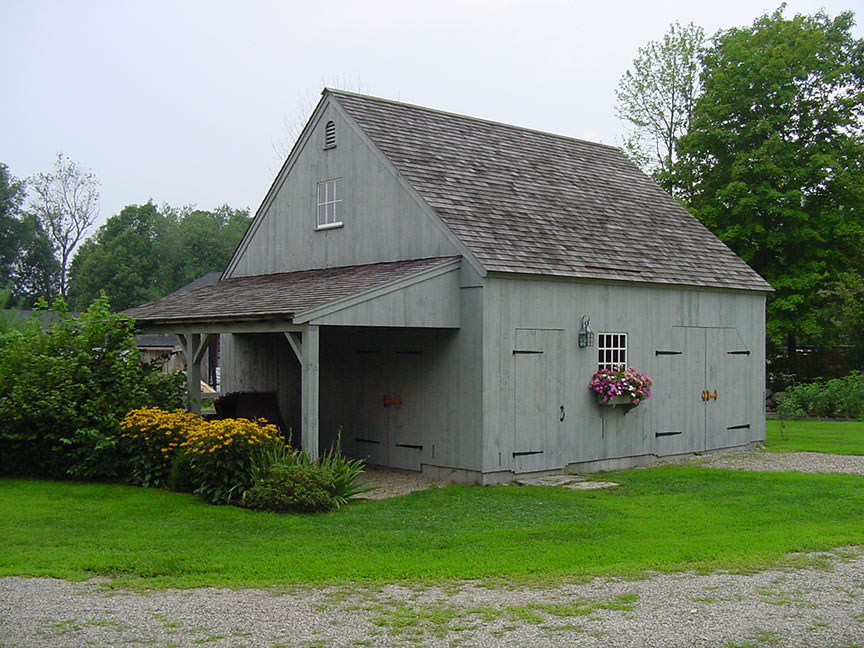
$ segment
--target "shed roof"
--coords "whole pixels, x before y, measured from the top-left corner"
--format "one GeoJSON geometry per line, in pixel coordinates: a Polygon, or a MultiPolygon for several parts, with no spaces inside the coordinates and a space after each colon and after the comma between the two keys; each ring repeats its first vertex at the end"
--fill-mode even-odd
{"type": "Polygon", "coordinates": [[[770,291],[772,287],[625,156],[618,148],[362,95],[326,89],[323,98],[332,97],[488,271],[621,280],[734,289],[770,291]]]}
{"type": "Polygon", "coordinates": [[[457,257],[439,257],[424,259],[392,262],[231,278],[196,287],[188,287],[156,301],[124,311],[129,316],[142,322],[161,323],[172,323],[248,319],[285,319],[304,311],[398,281],[454,261],[457,257]]]}

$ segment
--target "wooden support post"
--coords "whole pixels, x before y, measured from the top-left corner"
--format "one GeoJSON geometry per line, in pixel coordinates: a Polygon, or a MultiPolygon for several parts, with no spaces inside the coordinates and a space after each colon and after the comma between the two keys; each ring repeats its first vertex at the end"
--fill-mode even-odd
{"type": "Polygon", "coordinates": [[[211,334],[190,333],[188,334],[177,334],[186,360],[187,396],[187,409],[195,413],[201,414],[201,391],[200,386],[201,378],[200,363],[210,339],[211,334]]]}
{"type": "Polygon", "coordinates": [[[302,397],[302,445],[312,459],[317,459],[319,451],[319,327],[310,325],[304,329],[301,349],[302,353],[302,375],[301,379],[302,397]]]}

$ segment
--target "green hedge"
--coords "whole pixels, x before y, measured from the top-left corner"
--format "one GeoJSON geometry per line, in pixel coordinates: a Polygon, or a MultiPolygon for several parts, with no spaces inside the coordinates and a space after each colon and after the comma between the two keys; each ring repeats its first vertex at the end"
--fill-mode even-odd
{"type": "Polygon", "coordinates": [[[133,321],[125,316],[112,313],[104,295],[77,318],[69,314],[61,299],[54,304],[56,314],[46,329],[40,328],[39,314],[48,310],[44,302],[38,306],[35,314],[23,328],[2,333],[0,360],[0,472],[8,474],[28,473],[54,477],[71,476],[98,479],[115,479],[121,464],[118,457],[119,424],[126,412],[136,407],[151,405],[173,408],[182,404],[182,376],[166,376],[153,367],[143,366],[134,339],[133,321]]]}
{"type": "Polygon", "coordinates": [[[784,417],[797,419],[812,418],[835,418],[861,420],[864,416],[864,383],[859,372],[855,371],[846,376],[826,381],[819,380],[789,387],[783,400],[777,405],[777,413],[784,417]]]}

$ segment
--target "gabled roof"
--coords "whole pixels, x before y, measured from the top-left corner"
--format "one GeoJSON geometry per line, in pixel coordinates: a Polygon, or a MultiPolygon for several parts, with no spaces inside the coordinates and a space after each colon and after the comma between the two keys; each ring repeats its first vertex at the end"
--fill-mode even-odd
{"type": "Polygon", "coordinates": [[[124,311],[125,314],[141,322],[158,323],[209,322],[223,320],[288,319],[299,313],[369,290],[392,284],[436,268],[456,263],[459,257],[444,257],[262,275],[257,275],[220,280],[206,285],[185,288],[156,301],[124,311]]]}
{"type": "Polygon", "coordinates": [[[618,148],[328,88],[323,95],[335,100],[488,272],[520,273],[766,291],[772,287],[639,169],[618,148]]]}

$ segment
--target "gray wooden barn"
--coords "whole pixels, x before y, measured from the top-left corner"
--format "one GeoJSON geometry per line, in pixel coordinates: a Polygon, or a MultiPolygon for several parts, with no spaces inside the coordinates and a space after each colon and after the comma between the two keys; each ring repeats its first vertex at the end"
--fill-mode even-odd
{"type": "Polygon", "coordinates": [[[340,91],[326,90],[219,281],[127,311],[143,329],[178,333],[190,361],[190,393],[195,398],[195,363],[209,336],[221,334],[223,391],[275,391],[283,418],[312,453],[325,449],[341,434],[343,450],[372,462],[454,480],[493,483],[511,480],[516,473],[624,468],[660,456],[742,445],[764,439],[764,302],[770,286],[614,147],[340,91]],[[654,378],[653,397],[633,409],[599,404],[587,385],[599,365],[631,365],[654,378]],[[578,345],[584,315],[589,318],[595,345],[578,345]]]}

